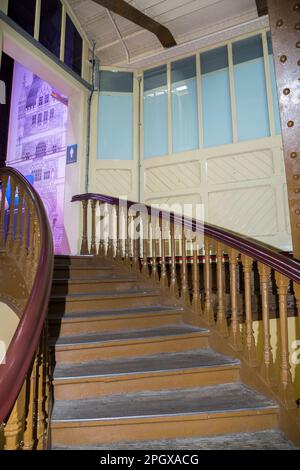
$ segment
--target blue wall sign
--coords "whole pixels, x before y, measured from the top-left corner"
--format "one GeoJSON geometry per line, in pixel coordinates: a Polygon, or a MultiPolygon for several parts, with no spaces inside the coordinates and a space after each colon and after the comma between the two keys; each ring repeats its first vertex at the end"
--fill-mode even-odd
{"type": "Polygon", "coordinates": [[[71,145],[67,146],[67,156],[66,163],[68,164],[72,164],[77,162],[77,151],[78,147],[77,144],[73,144],[75,145],[71,145]]]}

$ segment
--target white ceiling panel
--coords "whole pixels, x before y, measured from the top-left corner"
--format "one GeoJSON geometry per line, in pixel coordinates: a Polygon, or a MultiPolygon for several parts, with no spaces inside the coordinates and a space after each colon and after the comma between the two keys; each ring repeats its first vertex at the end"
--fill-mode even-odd
{"type": "MultiPolygon", "coordinates": [[[[210,32],[218,32],[231,26],[240,24],[258,17],[255,0],[130,0],[129,3],[155,20],[169,28],[176,40],[178,45],[182,45],[187,41],[194,40],[202,37],[210,32]]],[[[124,66],[129,65],[125,51],[116,30],[105,9],[91,0],[67,0],[73,10],[89,39],[96,42],[96,52],[103,65],[119,65],[124,66]]],[[[157,38],[152,34],[118,15],[112,14],[130,55],[130,62],[135,63],[140,60],[164,50],[157,38]]]]}

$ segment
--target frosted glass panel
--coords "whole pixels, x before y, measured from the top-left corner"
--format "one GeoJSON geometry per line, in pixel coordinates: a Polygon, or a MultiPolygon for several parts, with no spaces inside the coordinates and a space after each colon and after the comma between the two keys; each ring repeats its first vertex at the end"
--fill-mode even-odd
{"type": "Polygon", "coordinates": [[[209,147],[232,143],[233,139],[232,134],[232,120],[231,109],[230,88],[228,64],[227,46],[219,48],[204,53],[200,55],[201,63],[202,101],[203,127],[203,133],[204,147],[209,147]]]}
{"type": "Polygon", "coordinates": [[[240,141],[252,140],[268,136],[270,136],[268,109],[263,52],[261,35],[257,36],[233,43],[233,51],[234,73],[236,104],[238,135],[240,141]]]}
{"type": "Polygon", "coordinates": [[[102,159],[125,160],[131,160],[133,157],[133,99],[132,94],[112,94],[100,93],[99,100],[99,115],[98,146],[98,156],[102,159]]]}
{"type": "Polygon", "coordinates": [[[117,73],[102,71],[100,77],[99,111],[98,124],[98,158],[102,159],[117,160],[129,160],[133,159],[133,77],[132,73],[115,72],[117,73]]]}
{"type": "Polygon", "coordinates": [[[144,73],[144,154],[145,158],[149,158],[168,154],[168,103],[167,80],[167,69],[165,65],[164,66],[149,70],[144,73]]]}
{"type": "Polygon", "coordinates": [[[174,62],[171,67],[172,81],[172,123],[173,153],[195,150],[198,146],[199,141],[198,138],[198,104],[196,70],[196,60],[194,56],[190,58],[174,62]]]}
{"type": "Polygon", "coordinates": [[[273,105],[274,110],[275,130],[276,134],[281,134],[280,116],[279,112],[279,108],[278,97],[276,79],[275,72],[275,68],[273,54],[273,50],[271,40],[270,32],[267,33],[268,49],[269,57],[270,71],[271,85],[272,89],[273,105]]]}

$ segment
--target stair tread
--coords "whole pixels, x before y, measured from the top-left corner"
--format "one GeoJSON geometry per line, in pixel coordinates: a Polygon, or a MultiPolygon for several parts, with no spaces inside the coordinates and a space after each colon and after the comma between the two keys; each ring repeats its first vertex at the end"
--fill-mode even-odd
{"type": "Polygon", "coordinates": [[[79,421],[105,421],[113,419],[148,418],[153,417],[217,413],[268,410],[277,410],[277,405],[271,400],[251,389],[241,383],[230,383],[219,385],[199,388],[156,391],[149,391],[138,393],[120,394],[108,396],[65,401],[57,401],[54,406],[52,418],[52,423],[58,422],[79,421]]]}
{"type": "Polygon", "coordinates": [[[128,340],[150,338],[184,335],[188,334],[199,333],[208,334],[208,330],[201,328],[190,326],[182,323],[177,325],[167,325],[156,328],[125,330],[101,332],[61,337],[57,340],[56,345],[61,346],[83,344],[104,342],[128,340]]]}
{"type": "Polygon", "coordinates": [[[296,450],[297,448],[294,444],[285,437],[283,433],[275,429],[262,431],[228,434],[216,436],[211,436],[187,438],[170,439],[146,441],[119,442],[94,445],[78,445],[72,446],[54,445],[54,450],[122,450],[214,450],[296,450]]]}
{"type": "Polygon", "coordinates": [[[112,309],[103,311],[86,311],[72,312],[68,313],[62,318],[59,316],[55,316],[55,314],[50,315],[51,319],[57,318],[63,321],[70,321],[74,319],[83,319],[85,320],[94,318],[111,317],[131,315],[145,314],[170,313],[183,313],[184,309],[179,306],[173,306],[161,305],[157,304],[157,305],[146,306],[142,307],[136,307],[112,309]]]}
{"type": "Polygon", "coordinates": [[[218,366],[235,366],[240,364],[239,360],[233,359],[222,354],[217,353],[209,348],[207,349],[202,349],[176,353],[165,353],[149,356],[110,360],[94,361],[75,364],[60,364],[55,367],[54,375],[54,379],[60,379],[101,377],[117,375],[123,375],[139,373],[164,372],[197,368],[206,368],[218,366]]]}
{"type": "Polygon", "coordinates": [[[51,295],[51,300],[59,300],[72,299],[74,300],[83,298],[84,299],[91,298],[93,299],[111,297],[130,297],[135,296],[141,297],[149,295],[160,295],[160,289],[147,289],[138,287],[136,288],[131,288],[126,290],[118,291],[103,291],[88,293],[77,293],[59,294],[55,294],[51,295]]]}
{"type": "Polygon", "coordinates": [[[109,283],[118,282],[133,282],[138,281],[137,278],[138,277],[126,275],[112,275],[108,276],[102,276],[90,278],[71,278],[71,279],[67,277],[53,279],[53,284],[67,284],[65,283],[72,284],[85,284],[101,282],[109,283]]]}
{"type": "Polygon", "coordinates": [[[106,271],[111,271],[113,270],[117,272],[122,272],[121,268],[119,266],[109,265],[88,264],[64,264],[60,263],[54,265],[54,270],[84,270],[90,270],[95,271],[93,270],[106,271]]]}

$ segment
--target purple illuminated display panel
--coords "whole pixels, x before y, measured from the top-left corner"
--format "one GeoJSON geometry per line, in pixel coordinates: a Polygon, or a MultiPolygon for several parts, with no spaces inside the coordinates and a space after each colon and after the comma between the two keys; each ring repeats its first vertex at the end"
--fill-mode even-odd
{"type": "Polygon", "coordinates": [[[69,249],[64,227],[64,219],[63,215],[64,201],[66,151],[66,136],[68,112],[67,106],[56,99],[51,95],[58,92],[52,86],[18,63],[15,63],[13,80],[11,106],[7,164],[17,169],[27,178],[30,174],[34,185],[41,196],[47,211],[53,234],[56,253],[68,253],[69,249]]]}

